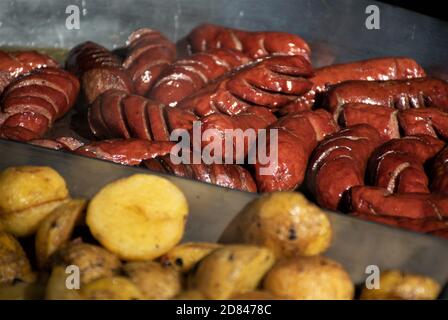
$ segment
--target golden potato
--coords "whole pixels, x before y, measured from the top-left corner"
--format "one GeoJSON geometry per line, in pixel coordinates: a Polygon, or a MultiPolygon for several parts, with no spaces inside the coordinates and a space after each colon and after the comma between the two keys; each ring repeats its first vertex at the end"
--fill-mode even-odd
{"type": "Polygon", "coordinates": [[[180,271],[185,273],[191,270],[200,260],[211,252],[218,248],[223,246],[215,243],[199,242],[190,242],[188,243],[183,243],[172,248],[165,254],[160,258],[162,265],[166,265],[171,266],[176,269],[180,271]]]}
{"type": "Polygon", "coordinates": [[[121,269],[121,263],[117,256],[101,247],[95,245],[79,242],[81,241],[72,241],[72,242],[64,246],[59,250],[56,253],[53,258],[53,265],[64,265],[62,266],[75,265],[80,269],[81,283],[85,284],[101,277],[106,277],[115,275],[117,271],[121,269]]]}
{"type": "Polygon", "coordinates": [[[183,280],[180,272],[169,266],[163,266],[159,263],[152,261],[145,262],[133,262],[127,263],[124,267],[124,272],[140,291],[144,299],[149,299],[153,300],[158,299],[170,299],[177,295],[182,289],[182,282],[183,280]]]}
{"type": "Polygon", "coordinates": [[[281,300],[282,298],[271,293],[266,291],[247,291],[249,292],[240,293],[230,298],[233,300],[281,300]]]}
{"type": "Polygon", "coordinates": [[[199,289],[208,299],[227,299],[238,293],[254,290],[258,285],[265,273],[270,269],[274,262],[274,255],[269,249],[261,247],[249,245],[230,245],[215,250],[200,261],[191,276],[189,286],[192,289],[199,289]]]}
{"type": "Polygon", "coordinates": [[[44,267],[47,263],[48,258],[70,239],[72,233],[76,223],[80,221],[87,203],[86,200],[80,199],[73,199],[59,206],[48,215],[44,219],[40,224],[36,234],[35,244],[35,248],[37,263],[40,268],[44,267]]]}
{"type": "Polygon", "coordinates": [[[432,278],[416,274],[401,272],[397,270],[389,270],[381,273],[380,278],[380,289],[368,289],[364,287],[361,294],[360,299],[365,300],[374,300],[378,299],[385,300],[428,300],[437,299],[441,289],[440,285],[434,280],[432,278]]]}
{"type": "Polygon", "coordinates": [[[67,281],[70,274],[66,274],[66,268],[62,266],[55,266],[52,270],[51,275],[47,283],[45,294],[45,299],[50,300],[77,300],[81,299],[79,289],[70,289],[67,285],[67,281]]]}
{"type": "Polygon", "coordinates": [[[186,290],[188,291],[184,291],[177,295],[174,299],[177,300],[204,300],[206,299],[202,292],[198,290],[186,290]]]}
{"type": "Polygon", "coordinates": [[[64,200],[68,198],[69,194],[64,180],[56,171],[48,167],[26,166],[21,167],[12,167],[5,170],[0,173],[0,219],[3,229],[17,236],[28,236],[35,232],[42,219],[64,200]]]}
{"type": "Polygon", "coordinates": [[[0,285],[0,300],[38,300],[42,299],[44,295],[45,287],[42,283],[36,283],[18,282],[13,284],[7,285],[0,285]]]}
{"type": "Polygon", "coordinates": [[[35,280],[35,276],[32,272],[29,261],[22,247],[15,237],[5,232],[0,231],[0,285],[4,285],[13,283],[16,280],[27,282],[32,282],[35,280]]]}
{"type": "Polygon", "coordinates": [[[340,300],[353,299],[354,293],[354,285],[346,271],[336,262],[327,258],[319,256],[311,257],[297,257],[280,259],[268,273],[264,281],[264,289],[276,295],[283,296],[288,299],[303,300],[340,300]]]}
{"type": "Polygon", "coordinates": [[[277,257],[306,256],[316,255],[325,251],[331,245],[332,229],[328,217],[320,208],[306,199],[302,194],[295,192],[276,192],[274,193],[266,194],[250,203],[239,213],[226,229],[218,241],[222,243],[245,243],[263,246],[272,250],[277,257]]]}
{"type": "Polygon", "coordinates": [[[157,258],[167,252],[180,241],[184,233],[186,219],[188,211],[188,205],[184,194],[171,182],[161,177],[142,174],[138,174],[115,181],[107,185],[98,192],[89,204],[86,218],[88,227],[95,238],[105,247],[112,252],[116,253],[120,258],[127,260],[149,260],[157,258]]]}
{"type": "Polygon", "coordinates": [[[101,278],[93,281],[82,287],[81,292],[81,298],[89,300],[137,300],[142,299],[142,295],[138,288],[129,280],[123,277],[116,276],[112,277],[101,278]]]}

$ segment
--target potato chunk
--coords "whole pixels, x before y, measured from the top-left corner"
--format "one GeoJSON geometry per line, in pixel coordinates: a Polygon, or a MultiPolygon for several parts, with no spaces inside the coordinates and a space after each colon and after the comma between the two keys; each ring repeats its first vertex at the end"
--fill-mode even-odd
{"type": "Polygon", "coordinates": [[[82,299],[95,300],[137,300],[142,299],[142,295],[138,288],[128,279],[123,277],[116,276],[114,277],[108,277],[95,280],[82,287],[81,291],[81,295],[82,299]]]}
{"type": "Polygon", "coordinates": [[[139,174],[115,181],[107,185],[97,193],[88,206],[87,216],[86,220],[92,234],[102,245],[112,252],[116,253],[119,257],[125,260],[150,260],[158,257],[167,252],[180,241],[184,233],[186,219],[188,211],[188,205],[184,194],[172,183],[166,179],[156,176],[139,174]]]}

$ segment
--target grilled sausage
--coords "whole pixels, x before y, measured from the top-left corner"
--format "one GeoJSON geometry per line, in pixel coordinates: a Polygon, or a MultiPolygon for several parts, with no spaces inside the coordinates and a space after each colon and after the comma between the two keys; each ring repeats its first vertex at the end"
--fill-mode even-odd
{"type": "Polygon", "coordinates": [[[75,102],[79,91],[79,81],[69,73],[63,70],[55,68],[43,68],[34,71],[28,75],[21,78],[9,85],[5,91],[1,103],[0,128],[0,135],[5,138],[22,141],[27,141],[40,138],[52,125],[55,121],[64,115],[71,109],[75,102]]]}
{"type": "Polygon", "coordinates": [[[152,159],[161,156],[169,154],[175,144],[171,142],[163,141],[151,141],[139,139],[128,139],[124,140],[116,139],[106,140],[90,143],[82,146],[74,151],[77,154],[109,161],[121,164],[134,166],[140,164],[145,160],[152,159]]]}
{"type": "Polygon", "coordinates": [[[50,139],[38,139],[29,141],[28,143],[34,145],[46,148],[48,149],[59,150],[74,151],[84,145],[84,143],[72,137],[56,137],[58,138],[50,139]]]}
{"type": "Polygon", "coordinates": [[[228,28],[221,26],[210,24],[202,24],[191,31],[188,37],[189,43],[193,52],[207,51],[211,49],[226,48],[241,51],[250,57],[256,59],[271,55],[279,54],[288,55],[301,55],[310,61],[311,51],[307,43],[301,38],[295,35],[282,32],[252,32],[228,28]]]}
{"type": "Polygon", "coordinates": [[[273,156],[277,163],[266,163],[258,158],[254,166],[255,170],[255,178],[260,192],[269,192],[287,190],[293,190],[302,184],[306,170],[309,156],[318,143],[328,135],[333,133],[338,129],[330,114],[324,110],[320,109],[315,111],[307,111],[286,116],[280,119],[268,127],[266,153],[269,158],[273,156]],[[277,141],[272,141],[270,135],[272,130],[276,130],[278,139],[277,141]],[[271,153],[271,148],[277,155],[271,153]]]}
{"type": "Polygon", "coordinates": [[[58,63],[49,56],[39,53],[36,51],[20,51],[6,52],[0,50],[0,95],[6,87],[15,79],[36,69],[51,67],[58,67],[58,63]]]}
{"type": "Polygon", "coordinates": [[[416,78],[418,79],[379,81],[347,81],[335,85],[330,88],[323,104],[331,112],[337,116],[342,106],[348,103],[363,103],[386,106],[401,110],[413,108],[435,107],[445,111],[448,111],[448,83],[444,80],[432,78],[416,78]]]}
{"type": "Polygon", "coordinates": [[[389,193],[386,189],[377,187],[359,186],[350,188],[349,197],[351,205],[351,212],[357,212],[357,214],[378,216],[407,218],[412,219],[436,219],[443,222],[448,216],[448,197],[440,194],[414,193],[393,194],[389,193]]]}
{"type": "Polygon", "coordinates": [[[199,52],[176,62],[169,66],[160,79],[156,83],[150,92],[149,97],[166,105],[175,106],[177,102],[197,91],[213,80],[232,70],[233,69],[249,62],[249,59],[242,53],[237,51],[226,49],[216,49],[205,52],[199,52]]]}
{"type": "Polygon", "coordinates": [[[448,114],[437,108],[427,108],[423,109],[411,109],[400,111],[398,114],[398,120],[402,130],[405,135],[410,135],[425,134],[440,138],[444,140],[448,140],[448,114]]]}
{"type": "Polygon", "coordinates": [[[377,80],[391,80],[408,79],[424,77],[425,73],[423,69],[417,62],[412,59],[403,57],[385,57],[332,65],[323,67],[315,70],[315,74],[310,79],[313,84],[311,90],[293,102],[287,105],[279,111],[282,115],[293,112],[297,112],[303,110],[309,110],[314,105],[316,96],[326,91],[329,86],[345,81],[352,80],[366,80],[370,81],[377,80]]]}
{"type": "Polygon", "coordinates": [[[444,144],[441,140],[428,135],[420,135],[416,136],[409,136],[399,139],[393,139],[379,147],[372,154],[369,161],[369,177],[370,183],[376,186],[384,188],[390,193],[429,193],[428,184],[428,179],[423,166],[425,162],[432,158],[443,148],[444,144]]]}
{"type": "Polygon", "coordinates": [[[242,112],[251,106],[263,106],[275,110],[286,104],[305,92],[311,88],[311,82],[304,78],[312,75],[312,69],[310,64],[301,56],[273,56],[249,65],[218,80],[208,85],[196,93],[179,102],[178,107],[189,110],[201,117],[220,112],[230,115],[235,115],[242,112]]]}
{"type": "Polygon", "coordinates": [[[122,68],[120,60],[108,50],[102,46],[93,42],[88,41],[80,44],[73,48],[69,53],[66,63],[66,69],[81,79],[82,87],[85,100],[90,105],[99,95],[108,90],[113,89],[121,90],[129,93],[133,92],[133,85],[127,72],[122,68]]]}
{"type": "Polygon", "coordinates": [[[433,179],[431,185],[431,191],[436,193],[440,193],[448,195],[448,148],[445,148],[438,154],[435,160],[433,165],[432,170],[433,179]]]}
{"type": "Polygon", "coordinates": [[[307,182],[308,188],[314,196],[318,204],[322,207],[335,210],[340,204],[340,200],[349,189],[354,186],[364,185],[364,177],[368,159],[373,150],[382,142],[379,133],[372,127],[368,125],[362,124],[343,129],[336,133],[330,135],[318,145],[310,159],[307,174],[307,182]]]}
{"type": "Polygon", "coordinates": [[[128,38],[127,55],[123,65],[130,75],[135,88],[135,92],[140,95],[146,95],[160,76],[174,60],[176,55],[176,50],[175,45],[159,32],[146,28],[142,28],[132,33],[128,38]]]}

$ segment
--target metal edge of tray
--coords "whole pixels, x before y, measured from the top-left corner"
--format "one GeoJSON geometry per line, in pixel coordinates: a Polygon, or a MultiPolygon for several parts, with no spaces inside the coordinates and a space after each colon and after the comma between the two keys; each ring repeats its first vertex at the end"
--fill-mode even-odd
{"type": "MultiPolygon", "coordinates": [[[[104,185],[117,179],[137,173],[155,174],[163,176],[177,185],[185,194],[189,203],[190,212],[184,241],[216,241],[231,219],[248,203],[260,195],[230,189],[164,174],[154,173],[142,168],[130,167],[99,160],[10,141],[0,140],[0,171],[9,166],[26,165],[43,165],[50,166],[57,170],[66,180],[72,196],[90,198],[104,185]]],[[[365,268],[369,265],[376,265],[383,269],[397,268],[405,271],[421,273],[433,277],[442,283],[447,282],[448,272],[448,241],[438,238],[394,228],[328,211],[334,231],[333,243],[326,255],[342,263],[357,283],[365,278],[365,268]]]]}

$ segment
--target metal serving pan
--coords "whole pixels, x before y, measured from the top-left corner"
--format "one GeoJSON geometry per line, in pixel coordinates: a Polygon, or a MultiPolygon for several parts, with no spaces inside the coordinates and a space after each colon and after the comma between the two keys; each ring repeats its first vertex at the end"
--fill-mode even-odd
{"type": "MultiPolygon", "coordinates": [[[[185,0],[115,0],[67,0],[17,0],[0,2],[0,46],[24,46],[69,48],[83,40],[93,40],[114,49],[123,45],[128,34],[138,27],[147,26],[161,30],[174,40],[182,39],[195,25],[207,21],[252,30],[281,30],[299,34],[311,43],[316,66],[339,62],[385,55],[407,55],[416,59],[433,74],[448,78],[446,55],[448,47],[448,24],[425,16],[372,1],[338,0],[329,1],[293,0],[274,1],[270,0],[185,0]],[[380,7],[380,30],[367,30],[365,26],[365,9],[370,3],[380,7]],[[75,4],[81,9],[80,30],[69,30],[65,28],[66,6],[75,4]]],[[[397,229],[329,212],[335,232],[334,242],[327,255],[341,262],[347,268],[356,283],[366,278],[365,269],[368,265],[376,265],[383,269],[393,268],[430,275],[444,284],[448,278],[448,241],[397,229]]],[[[51,165],[66,178],[73,197],[91,197],[105,184],[118,178],[147,170],[122,166],[111,163],[8,141],[0,141],[0,170],[13,165],[51,165]]],[[[166,176],[184,191],[190,204],[190,215],[185,240],[216,241],[227,224],[256,195],[232,190],[171,176],[166,176]]]]}

